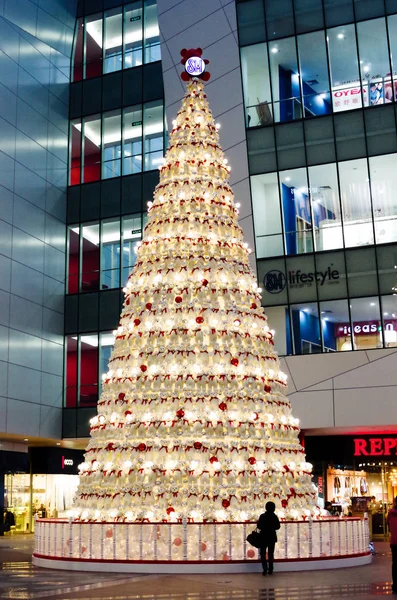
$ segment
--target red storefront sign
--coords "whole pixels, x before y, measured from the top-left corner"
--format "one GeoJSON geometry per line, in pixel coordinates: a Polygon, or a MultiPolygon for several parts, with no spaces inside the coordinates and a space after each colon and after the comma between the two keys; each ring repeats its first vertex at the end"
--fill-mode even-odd
{"type": "MultiPolygon", "coordinates": [[[[353,335],[365,335],[372,334],[376,333],[382,329],[380,321],[370,321],[366,322],[354,322],[353,327],[353,335]]],[[[336,330],[336,337],[344,337],[351,334],[351,329],[350,325],[346,323],[347,324],[337,324],[335,328],[336,330]]],[[[397,320],[388,320],[384,322],[384,331],[397,331],[397,320]]]]}
{"type": "Polygon", "coordinates": [[[354,456],[376,456],[385,457],[397,455],[397,437],[374,437],[368,438],[354,438],[354,456]]]}

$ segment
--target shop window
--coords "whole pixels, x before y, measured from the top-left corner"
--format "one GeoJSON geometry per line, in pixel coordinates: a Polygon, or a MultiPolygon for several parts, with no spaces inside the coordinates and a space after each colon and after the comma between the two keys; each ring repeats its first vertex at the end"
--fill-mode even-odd
{"type": "Polygon", "coordinates": [[[66,408],[72,408],[77,406],[78,376],[78,341],[77,336],[66,336],[66,374],[65,381],[66,385],[65,390],[65,404],[66,408]]]}
{"type": "Polygon", "coordinates": [[[322,352],[320,324],[317,303],[307,303],[303,304],[295,305],[290,306],[291,324],[293,347],[293,354],[317,354],[322,352]]]}
{"type": "Polygon", "coordinates": [[[292,0],[279,0],[276,2],[273,0],[265,0],[265,9],[268,39],[271,40],[271,39],[294,35],[294,18],[292,0]]]}
{"type": "Polygon", "coordinates": [[[105,12],[104,19],[104,36],[103,55],[104,64],[103,73],[109,73],[121,70],[123,67],[123,55],[122,51],[123,47],[122,42],[122,8],[116,8],[105,12]]]}
{"type": "Polygon", "coordinates": [[[96,181],[101,178],[101,120],[99,115],[93,115],[95,116],[85,117],[83,121],[83,149],[84,171],[84,175],[83,179],[84,183],[89,182],[96,181]]]}
{"type": "Polygon", "coordinates": [[[397,296],[389,295],[387,296],[381,296],[381,302],[382,324],[384,347],[397,347],[397,296]]]}
{"type": "Polygon", "coordinates": [[[320,317],[322,336],[324,351],[346,351],[353,350],[350,323],[350,314],[347,300],[335,300],[331,301],[320,302],[320,317]]]}
{"type": "Polygon", "coordinates": [[[245,47],[241,49],[241,63],[245,106],[246,114],[246,127],[264,126],[273,123],[273,117],[269,76],[269,68],[267,48],[267,44],[257,44],[257,45],[245,47]]]}
{"type": "Polygon", "coordinates": [[[101,289],[110,289],[120,287],[120,220],[104,220],[101,225],[101,289]]]}
{"type": "Polygon", "coordinates": [[[303,99],[303,113],[305,117],[319,116],[332,113],[327,59],[325,41],[325,35],[323,31],[297,36],[300,70],[300,77],[301,91],[303,99]],[[313,54],[313,48],[317,50],[313,54]]]}
{"type": "Polygon", "coordinates": [[[276,256],[284,254],[280,207],[280,202],[278,181],[276,172],[271,174],[258,175],[251,177],[251,187],[254,221],[256,240],[256,252],[257,258],[264,258],[272,256],[276,256]]]}
{"type": "Polygon", "coordinates": [[[81,129],[81,119],[76,119],[71,121],[70,126],[70,136],[69,140],[70,148],[70,168],[69,185],[77,185],[81,183],[81,144],[82,140],[81,129]]]}
{"type": "Polygon", "coordinates": [[[164,125],[163,104],[161,100],[144,104],[143,123],[143,132],[144,162],[144,171],[158,169],[163,160],[164,150],[164,125]]]}
{"type": "Polygon", "coordinates": [[[397,241],[397,199],[395,193],[397,182],[397,154],[388,154],[390,155],[371,157],[369,161],[372,199],[375,225],[375,237],[378,244],[393,242],[397,241]]]}
{"type": "Polygon", "coordinates": [[[338,164],[340,182],[342,210],[344,225],[344,234],[346,247],[350,247],[366,245],[374,243],[371,203],[367,162],[366,158],[357,160],[342,162],[338,164]]]}
{"type": "Polygon", "coordinates": [[[371,294],[378,295],[378,286],[377,267],[375,253],[375,247],[367,248],[351,249],[346,251],[346,257],[347,279],[349,294],[350,297],[365,296],[371,294]]]}
{"type": "Polygon", "coordinates": [[[357,32],[360,60],[360,70],[364,100],[364,106],[374,106],[392,102],[394,95],[392,84],[391,70],[387,40],[386,25],[385,18],[371,20],[357,23],[357,32]]]}
{"type": "Polygon", "coordinates": [[[80,260],[80,226],[76,227],[70,227],[68,231],[68,269],[67,292],[70,294],[79,293],[79,282],[80,260]]]}
{"type": "Polygon", "coordinates": [[[359,298],[350,300],[350,305],[352,324],[352,333],[354,350],[364,350],[374,348],[383,348],[383,339],[380,315],[379,298],[374,296],[374,297],[359,298]]]}
{"type": "Polygon", "coordinates": [[[135,2],[127,6],[126,5],[124,16],[124,68],[129,68],[142,65],[143,61],[143,34],[142,30],[143,16],[142,2],[135,2]]]}
{"type": "Polygon", "coordinates": [[[294,0],[295,24],[297,33],[301,33],[324,28],[323,11],[323,4],[322,0],[294,0]]]}
{"type": "Polygon", "coordinates": [[[368,94],[365,86],[362,94],[359,72],[357,52],[356,36],[354,25],[346,25],[344,26],[327,30],[327,38],[329,49],[329,53],[331,77],[331,89],[333,112],[339,112],[359,108],[363,106],[368,106],[368,94]],[[345,59],[349,56],[349,60],[345,59]]]}
{"type": "Polygon", "coordinates": [[[376,249],[380,293],[387,295],[397,293],[397,248],[396,244],[391,246],[378,246],[376,249]]]}
{"type": "Polygon", "coordinates": [[[92,224],[90,225],[86,225],[81,228],[82,234],[82,266],[81,287],[82,291],[95,291],[99,289],[99,262],[100,257],[99,246],[99,224],[92,224]]]}
{"type": "Polygon", "coordinates": [[[314,228],[314,242],[316,251],[330,250],[343,247],[343,237],[341,212],[336,165],[334,164],[311,166],[308,171],[309,175],[311,205],[314,228]]]}
{"type": "Polygon", "coordinates": [[[291,340],[291,331],[289,314],[287,306],[275,306],[266,308],[266,313],[270,330],[275,332],[274,337],[275,348],[279,356],[284,356],[293,354],[291,340]]]}
{"type": "Polygon", "coordinates": [[[144,27],[145,57],[145,63],[149,63],[161,60],[160,49],[160,42],[156,0],[145,0],[144,27]]]}
{"type": "Polygon", "coordinates": [[[122,245],[123,249],[122,256],[122,285],[125,286],[129,275],[135,263],[136,259],[137,246],[136,245],[142,238],[142,230],[143,226],[141,213],[127,217],[124,217],[122,223],[122,245]]]}
{"type": "Polygon", "coordinates": [[[84,46],[85,50],[84,56],[85,70],[85,77],[90,78],[100,76],[102,73],[102,59],[103,37],[103,21],[102,14],[100,13],[85,18],[85,42],[84,46]]]}
{"type": "Polygon", "coordinates": [[[138,173],[142,171],[142,132],[143,128],[142,105],[133,107],[123,110],[123,146],[122,150],[123,162],[123,175],[128,175],[138,173]]]}
{"type": "Polygon", "coordinates": [[[285,238],[286,253],[290,255],[307,253],[313,251],[313,246],[312,217],[310,203],[306,169],[302,168],[288,171],[280,172],[280,191],[285,238]]]}
{"type": "Polygon", "coordinates": [[[120,109],[104,113],[103,118],[103,137],[102,150],[103,154],[102,159],[102,179],[106,179],[114,177],[119,177],[121,174],[121,111],[120,109]]]}
{"type": "Polygon", "coordinates": [[[239,38],[240,47],[250,44],[254,44],[266,40],[265,28],[264,5],[262,0],[244,0],[246,1],[236,3],[239,38]]]}
{"type": "Polygon", "coordinates": [[[79,398],[79,407],[96,406],[98,398],[98,334],[92,334],[90,335],[84,335],[80,336],[80,375],[79,398]]]}
{"type": "Polygon", "coordinates": [[[114,344],[114,335],[110,332],[99,333],[99,382],[101,383],[104,375],[108,372],[109,368],[109,363],[114,344]]]}
{"type": "MultiPolygon", "coordinates": [[[[279,122],[291,121],[303,117],[300,84],[300,78],[296,53],[296,49],[295,38],[288,38],[269,43],[269,52],[271,77],[274,108],[274,121],[279,122]]],[[[278,4],[273,2],[274,5],[278,4]]]]}
{"type": "Polygon", "coordinates": [[[84,35],[84,18],[78,18],[76,24],[76,28],[75,32],[73,52],[72,65],[72,81],[79,81],[83,79],[83,57],[84,35]]]}

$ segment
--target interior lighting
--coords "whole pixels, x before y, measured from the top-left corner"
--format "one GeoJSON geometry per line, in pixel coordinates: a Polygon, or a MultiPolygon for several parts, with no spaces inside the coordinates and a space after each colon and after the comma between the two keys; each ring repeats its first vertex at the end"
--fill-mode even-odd
{"type": "Polygon", "coordinates": [[[277,47],[273,47],[271,51],[273,52],[271,53],[278,53],[279,51],[277,47]]]}
{"type": "Polygon", "coordinates": [[[337,37],[339,38],[337,39],[344,39],[344,35],[341,33],[339,33],[337,37]]]}

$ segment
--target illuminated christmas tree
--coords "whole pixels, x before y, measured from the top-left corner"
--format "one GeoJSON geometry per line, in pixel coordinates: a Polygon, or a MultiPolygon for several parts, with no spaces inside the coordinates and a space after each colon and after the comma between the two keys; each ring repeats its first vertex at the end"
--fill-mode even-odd
{"type": "Polygon", "coordinates": [[[261,295],[248,258],[249,250],[238,222],[238,208],[228,182],[230,170],[219,143],[218,127],[213,120],[204,89],[204,81],[210,78],[199,50],[183,53],[184,79],[189,79],[186,93],[171,132],[169,145],[149,213],[143,239],[138,245],[136,262],[125,289],[125,299],[108,371],[105,376],[97,414],[91,421],[91,435],[81,473],[74,514],[79,519],[143,521],[222,521],[237,522],[257,519],[267,500],[275,500],[280,517],[295,518],[315,514],[315,493],[308,464],[298,437],[298,419],[294,418],[286,394],[286,375],[281,372],[273,340],[261,302],[261,295]]]}

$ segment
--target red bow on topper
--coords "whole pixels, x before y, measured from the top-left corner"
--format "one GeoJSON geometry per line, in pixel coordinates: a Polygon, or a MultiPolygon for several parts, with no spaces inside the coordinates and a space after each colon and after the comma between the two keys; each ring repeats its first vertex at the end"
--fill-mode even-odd
{"type": "Polygon", "coordinates": [[[188,81],[193,78],[199,78],[207,82],[210,78],[210,73],[206,71],[206,67],[209,63],[209,60],[202,58],[202,50],[203,49],[199,48],[186,50],[182,49],[180,53],[182,57],[181,63],[185,68],[181,75],[181,79],[184,81],[188,81]]]}

